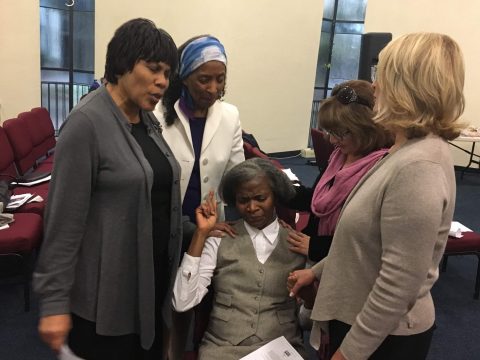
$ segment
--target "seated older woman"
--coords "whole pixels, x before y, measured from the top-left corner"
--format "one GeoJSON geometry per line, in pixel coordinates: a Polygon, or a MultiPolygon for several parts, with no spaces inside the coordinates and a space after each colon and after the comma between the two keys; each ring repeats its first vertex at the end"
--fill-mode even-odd
{"type": "Polygon", "coordinates": [[[187,253],[184,257],[175,282],[173,303],[176,311],[186,311],[199,303],[208,291],[208,287],[212,282],[214,293],[214,302],[208,326],[200,347],[199,359],[238,359],[253,351],[271,340],[283,335],[301,352],[303,352],[301,335],[297,320],[297,305],[294,299],[290,298],[285,283],[290,272],[305,267],[305,257],[289,251],[287,230],[279,226],[275,210],[275,202],[284,202],[296,194],[288,177],[266,160],[254,158],[237,165],[228,172],[220,184],[220,194],[227,204],[234,204],[242,218],[233,225],[238,235],[234,238],[227,236],[223,238],[207,237],[217,220],[216,202],[211,191],[208,200],[196,209],[197,228],[187,253]]]}

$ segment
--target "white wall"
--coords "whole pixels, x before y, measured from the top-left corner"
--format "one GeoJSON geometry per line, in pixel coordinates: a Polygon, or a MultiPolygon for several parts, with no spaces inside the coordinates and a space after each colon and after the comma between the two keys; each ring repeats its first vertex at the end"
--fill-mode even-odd
{"type": "MultiPolygon", "coordinates": [[[[365,29],[366,32],[391,32],[394,38],[406,33],[424,31],[445,33],[455,39],[461,47],[465,58],[466,76],[465,88],[466,106],[462,119],[466,122],[478,127],[480,126],[480,40],[480,2],[476,0],[460,0],[456,1],[446,0],[368,0],[365,29]]],[[[466,155],[460,151],[452,147],[455,163],[459,165],[465,165],[467,161],[466,155]]],[[[470,143],[459,143],[460,145],[469,147],[470,143]]]]}
{"type": "Polygon", "coordinates": [[[39,0],[0,0],[0,122],[12,117],[16,117],[19,113],[40,105],[40,33],[39,0]]]}
{"type": "Polygon", "coordinates": [[[170,33],[178,45],[193,36],[208,33],[217,36],[226,47],[228,59],[227,88],[226,101],[233,103],[239,108],[243,128],[255,135],[261,146],[267,152],[285,151],[306,148],[307,141],[323,10],[323,0],[304,0],[300,3],[283,0],[164,0],[108,1],[96,1],[95,58],[95,69],[97,78],[103,75],[106,47],[116,28],[126,20],[136,17],[147,17],[170,33]]]}

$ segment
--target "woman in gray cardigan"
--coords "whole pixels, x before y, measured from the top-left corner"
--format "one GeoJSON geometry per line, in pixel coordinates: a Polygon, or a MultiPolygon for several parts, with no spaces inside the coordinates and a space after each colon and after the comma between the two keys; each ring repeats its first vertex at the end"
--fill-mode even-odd
{"type": "Polygon", "coordinates": [[[329,255],[311,270],[295,271],[289,280],[297,281],[291,292],[296,293],[300,287],[316,278],[321,280],[311,318],[315,321],[311,339],[312,345],[319,346],[321,330],[329,332],[332,358],[353,360],[370,359],[426,359],[434,328],[435,312],[430,290],[438,276],[438,268],[446,243],[455,205],[455,174],[448,142],[460,134],[460,126],[457,121],[464,108],[463,86],[464,82],[464,67],[461,52],[456,42],[446,35],[430,33],[418,33],[403,36],[389,44],[380,54],[375,85],[376,107],[376,122],[391,130],[395,137],[395,143],[388,155],[366,174],[349,196],[342,210],[329,255]]]}
{"type": "Polygon", "coordinates": [[[179,259],[181,240],[181,209],[178,165],[161,134],[161,128],[151,112],[169,85],[169,77],[177,68],[176,46],[169,35],[147,19],[135,19],[121,25],[108,45],[105,72],[108,83],[85,97],[71,113],[62,129],[58,141],[45,221],[45,236],[34,277],[35,288],[40,298],[40,317],[39,332],[44,341],[55,351],[68,351],[67,344],[76,356],[86,359],[162,359],[164,352],[165,328],[170,326],[170,299],[179,259]]]}

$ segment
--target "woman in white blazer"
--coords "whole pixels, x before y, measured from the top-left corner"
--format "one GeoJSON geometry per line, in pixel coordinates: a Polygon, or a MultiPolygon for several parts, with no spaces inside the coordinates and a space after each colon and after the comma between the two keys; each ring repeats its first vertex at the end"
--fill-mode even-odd
{"type": "MultiPolygon", "coordinates": [[[[223,175],[235,165],[244,161],[242,134],[237,107],[220,100],[224,94],[226,77],[226,56],[224,48],[218,39],[208,35],[192,38],[179,47],[180,66],[178,74],[171,81],[170,86],[163,99],[163,106],[157,106],[155,113],[163,128],[162,134],[169,145],[181,167],[180,187],[182,202],[182,213],[190,218],[191,223],[196,223],[195,210],[213,189],[216,194],[223,175]]],[[[169,356],[174,359],[182,358],[193,312],[175,313],[169,356]]],[[[222,230],[233,236],[234,230],[225,222],[215,225],[215,230],[222,230]]],[[[185,234],[182,253],[189,248],[191,237],[185,234]]],[[[219,220],[224,220],[223,204],[218,205],[219,220]]]]}
{"type": "MultiPolygon", "coordinates": [[[[163,125],[163,135],[181,166],[181,193],[183,205],[183,214],[189,216],[192,222],[195,222],[195,209],[211,190],[216,191],[224,174],[235,165],[244,161],[242,134],[237,107],[220,100],[224,94],[226,79],[226,56],[224,48],[218,39],[208,35],[192,38],[179,48],[180,67],[178,75],[172,82],[163,99],[163,106],[158,106],[154,113],[163,125]]],[[[220,206],[220,219],[223,220],[223,206],[220,206]]]]}

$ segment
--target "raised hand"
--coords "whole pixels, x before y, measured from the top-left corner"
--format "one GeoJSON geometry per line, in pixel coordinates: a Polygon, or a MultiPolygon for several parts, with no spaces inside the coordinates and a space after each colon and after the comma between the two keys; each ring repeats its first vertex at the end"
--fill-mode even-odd
{"type": "Polygon", "coordinates": [[[197,230],[203,234],[207,235],[214,229],[217,219],[217,203],[213,191],[210,191],[205,201],[201,203],[199,207],[195,210],[197,225],[197,230]]]}

